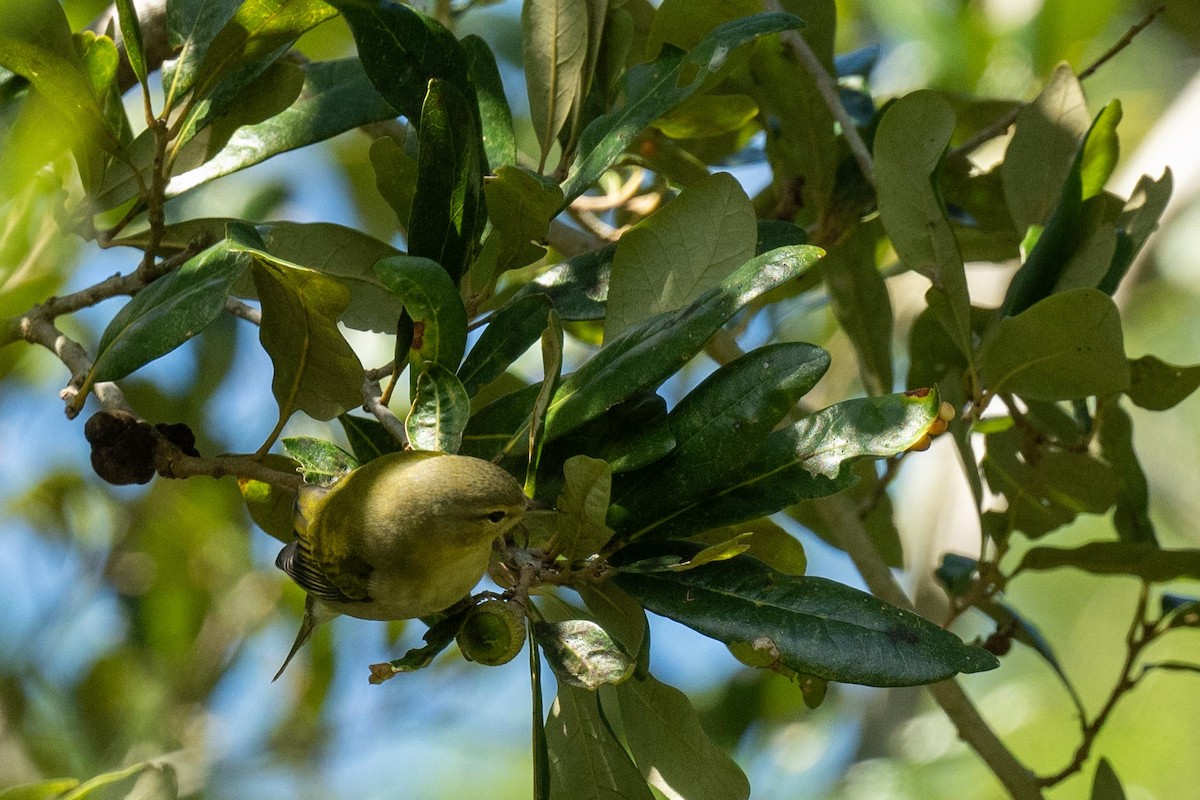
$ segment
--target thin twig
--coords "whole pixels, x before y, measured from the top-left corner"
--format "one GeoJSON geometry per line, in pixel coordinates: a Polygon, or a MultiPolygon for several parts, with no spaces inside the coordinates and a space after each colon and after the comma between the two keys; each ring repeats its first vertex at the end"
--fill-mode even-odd
{"type": "Polygon", "coordinates": [[[598,239],[604,242],[612,242],[619,239],[623,231],[608,224],[591,212],[571,205],[567,207],[567,212],[580,227],[598,239]]]}
{"type": "Polygon", "coordinates": [[[391,410],[383,400],[378,376],[373,377],[378,370],[366,373],[362,389],[363,408],[374,416],[399,443],[407,443],[407,434],[403,423],[391,410]]]}
{"type": "MultiPolygon", "coordinates": [[[[948,159],[970,153],[986,142],[1003,134],[1014,124],[1019,114],[1028,104],[1020,103],[999,119],[982,129],[958,146],[950,150],[947,155],[948,159]]],[[[1115,44],[1083,70],[1077,76],[1080,81],[1089,77],[1101,67],[1129,45],[1138,34],[1152,23],[1154,19],[1166,10],[1166,6],[1158,6],[1130,28],[1115,44]]]]}
{"type": "Polygon", "coordinates": [[[257,326],[261,324],[261,310],[253,307],[233,297],[226,297],[225,308],[227,312],[236,317],[240,318],[257,326]]]}
{"type": "MultiPolygon", "coordinates": [[[[864,178],[874,187],[875,181],[872,157],[870,151],[859,134],[856,124],[841,102],[839,90],[835,80],[826,70],[815,53],[800,33],[794,30],[786,30],[781,35],[783,41],[795,54],[812,77],[818,90],[835,119],[838,123],[864,178]]],[[[779,0],[765,0],[765,10],[772,12],[785,12],[779,0]]]]}

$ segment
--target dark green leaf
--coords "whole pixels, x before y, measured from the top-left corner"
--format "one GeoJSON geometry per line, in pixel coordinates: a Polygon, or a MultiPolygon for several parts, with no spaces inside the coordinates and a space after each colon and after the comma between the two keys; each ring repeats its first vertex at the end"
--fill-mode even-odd
{"type": "Polygon", "coordinates": [[[132,0],[116,0],[115,4],[118,12],[119,25],[130,65],[136,77],[144,85],[148,74],[140,25],[135,7],[132,0]]]}
{"type": "Polygon", "coordinates": [[[512,115],[505,94],[495,57],[486,42],[478,36],[468,35],[461,40],[460,44],[466,54],[478,98],[483,144],[488,163],[494,173],[499,167],[515,165],[517,152],[512,115]]]}
{"type": "Polygon", "coordinates": [[[668,317],[653,318],[610,343],[580,369],[563,380],[547,413],[547,437],[552,439],[596,417],[606,409],[636,392],[657,385],[686,364],[713,334],[743,306],[762,294],[803,274],[824,253],[818,248],[800,246],[776,250],[750,260],[716,287],[703,294],[688,307],[668,317]]]}
{"type": "Polygon", "coordinates": [[[1118,244],[1109,270],[1097,287],[1110,295],[1114,293],[1136,257],[1141,251],[1151,233],[1155,230],[1172,194],[1173,181],[1170,169],[1164,169],[1162,177],[1156,181],[1145,175],[1140,179],[1117,222],[1118,232],[1118,244]]]}
{"type": "Polygon", "coordinates": [[[420,647],[410,649],[402,657],[383,664],[372,665],[370,682],[377,685],[399,674],[414,672],[430,665],[436,656],[448,647],[454,640],[472,607],[469,607],[435,622],[423,635],[423,640],[426,644],[420,647]]]}
{"type": "Polygon", "coordinates": [[[175,102],[193,88],[198,69],[215,37],[234,15],[241,4],[240,0],[171,0],[167,5],[166,11],[169,42],[173,51],[177,53],[174,62],[166,62],[163,66],[163,82],[167,105],[175,108],[175,102]]]}
{"type": "Polygon", "coordinates": [[[530,294],[515,297],[495,313],[458,370],[458,376],[469,396],[473,397],[483,388],[501,376],[516,359],[523,354],[537,341],[546,327],[551,304],[544,295],[530,294]]]}
{"type": "Polygon", "coordinates": [[[756,255],[781,247],[806,244],[808,239],[806,231],[801,227],[793,223],[782,220],[760,219],[757,223],[757,239],[755,251],[756,255]]]}
{"type": "Polygon", "coordinates": [[[1126,800],[1126,795],[1121,785],[1119,778],[1107,758],[1102,757],[1097,765],[1091,791],[1090,800],[1126,800]]]}
{"type": "Polygon", "coordinates": [[[369,151],[369,156],[375,176],[375,182],[378,192],[392,209],[402,230],[407,228],[411,215],[417,177],[417,160],[410,156],[399,142],[390,136],[383,136],[373,141],[369,151]]]}
{"type": "Polygon", "coordinates": [[[277,259],[264,257],[255,251],[253,273],[256,290],[262,306],[262,318],[259,338],[272,360],[274,371],[272,390],[279,404],[281,424],[298,408],[316,419],[327,420],[361,404],[363,370],[358,358],[337,328],[337,320],[349,303],[350,291],[335,280],[277,259]]]}
{"type": "Polygon", "coordinates": [[[381,281],[400,298],[413,321],[416,330],[412,344],[412,363],[434,362],[452,372],[458,367],[465,351],[467,320],[466,312],[453,280],[440,265],[428,259],[410,256],[396,256],[376,262],[374,269],[381,281]]]}
{"type": "MultiPolygon", "coordinates": [[[[854,464],[849,475],[854,482],[846,489],[844,495],[851,504],[860,509],[867,509],[864,516],[860,513],[861,521],[876,552],[891,567],[899,569],[904,567],[903,543],[896,525],[893,503],[888,493],[880,488],[880,477],[876,462],[872,460],[863,460],[854,464]]],[[[815,504],[800,502],[787,509],[787,514],[831,546],[841,550],[842,544],[836,521],[831,520],[815,504]]]]}
{"type": "Polygon", "coordinates": [[[362,463],[366,463],[380,456],[403,450],[403,443],[396,440],[379,421],[373,418],[344,414],[338,417],[356,458],[362,463]]]}
{"type": "Polygon", "coordinates": [[[927,302],[960,350],[970,359],[973,349],[971,333],[970,302],[962,258],[934,178],[954,129],[955,116],[947,102],[939,94],[926,90],[910,94],[895,103],[883,116],[875,138],[874,149],[880,213],[883,224],[900,258],[905,265],[928,278],[933,284],[926,295],[927,302]]]}
{"type": "Polygon", "coordinates": [[[503,271],[528,265],[542,258],[547,251],[537,243],[545,239],[549,224],[561,205],[562,195],[558,185],[547,179],[515,166],[502,166],[496,169],[496,176],[485,183],[484,188],[488,215],[493,227],[483,245],[478,257],[469,270],[468,285],[470,294],[482,297],[490,295],[496,279],[503,271]]]}
{"type": "Polygon", "coordinates": [[[592,186],[625,150],[638,134],[665,112],[696,92],[705,81],[721,67],[734,49],[760,36],[798,27],[802,21],[790,14],[766,13],[731,21],[717,27],[686,55],[673,50],[665,52],[654,61],[631,68],[623,79],[624,104],[591,122],[581,135],[576,158],[563,185],[565,203],[570,202],[592,186]],[[688,80],[680,82],[686,73],[688,80]]]}
{"type": "Polygon", "coordinates": [[[558,527],[559,547],[568,560],[574,562],[597,553],[610,539],[612,532],[605,524],[611,493],[612,470],[606,462],[578,454],[564,463],[564,487],[554,507],[563,515],[558,527]]]}
{"type": "Polygon", "coordinates": [[[952,553],[945,553],[940,566],[934,571],[934,575],[943,586],[951,597],[961,597],[965,594],[972,584],[977,567],[977,560],[952,553]]]}
{"type": "MultiPolygon", "coordinates": [[[[1193,597],[1164,592],[1160,598],[1161,614],[1165,616],[1191,613],[1200,609],[1200,599],[1193,597]]],[[[1199,617],[1192,622],[1200,621],[1199,617]]]]}
{"type": "Polygon", "coordinates": [[[767,638],[779,652],[779,660],[789,668],[829,680],[878,686],[899,686],[932,683],[960,672],[978,672],[994,668],[999,663],[986,651],[964,645],[957,637],[915,614],[884,603],[858,590],[821,578],[785,575],[747,556],[676,573],[618,574],[612,579],[649,610],[682,623],[706,635],[727,643],[751,643],[767,638]]]}
{"type": "Polygon", "coordinates": [[[543,369],[543,379],[531,410],[528,426],[528,460],[526,486],[526,493],[535,497],[535,483],[546,438],[544,426],[546,412],[555,390],[560,380],[563,361],[564,331],[556,312],[551,310],[547,318],[547,326],[540,338],[543,369]]]}
{"type": "Polygon", "coordinates": [[[836,318],[855,349],[864,386],[870,394],[882,394],[893,388],[892,354],[893,312],[886,286],[876,264],[876,246],[880,232],[877,225],[865,224],[857,227],[852,234],[830,249],[822,264],[822,272],[836,318]]]}
{"type": "Polygon", "coordinates": [[[589,620],[569,620],[560,622],[533,622],[533,632],[560,684],[593,691],[602,685],[620,683],[632,675],[636,662],[602,627],[589,620]]]}
{"type": "Polygon", "coordinates": [[[543,294],[550,298],[563,320],[568,321],[600,320],[605,316],[610,268],[616,248],[614,243],[598,249],[579,255],[553,267],[523,287],[516,295],[543,294]]]}
{"type": "Polygon", "coordinates": [[[554,800],[653,800],[651,791],[612,731],[600,708],[598,694],[560,683],[558,694],[546,721],[546,735],[550,756],[552,775],[550,797],[554,800]]]}
{"type": "Polygon", "coordinates": [[[487,460],[497,457],[523,426],[527,425],[542,384],[538,383],[527,386],[517,391],[504,395],[473,414],[464,433],[461,454],[473,456],[487,460]]]}
{"type": "Polygon", "coordinates": [[[463,431],[470,413],[470,400],[457,377],[449,370],[437,363],[427,363],[417,378],[411,409],[405,423],[405,427],[411,447],[417,450],[429,450],[456,453],[461,445],[463,431]]]}
{"type": "Polygon", "coordinates": [[[750,796],[750,784],[735,762],[709,739],[700,724],[699,717],[685,694],[645,673],[617,685],[614,689],[618,702],[625,736],[631,753],[644,778],[667,797],[744,800],[750,796]]]}
{"type": "Polygon", "coordinates": [[[985,342],[980,354],[980,369],[988,388],[994,392],[1007,392],[1037,400],[1064,400],[1124,391],[1130,384],[1130,369],[1125,356],[1119,312],[1110,297],[1095,289],[1077,289],[1051,295],[1017,316],[1002,319],[985,342]]]}
{"type": "Polygon", "coordinates": [[[612,264],[604,333],[606,340],[612,340],[632,327],[657,313],[679,309],[720,284],[737,268],[754,256],[757,231],[753,207],[741,186],[727,173],[717,173],[688,187],[674,200],[629,230],[620,239],[612,264]]]}
{"type": "Polygon", "coordinates": [[[1126,393],[1135,404],[1148,410],[1162,411],[1173,407],[1192,394],[1200,385],[1200,365],[1182,367],[1169,364],[1149,355],[1129,362],[1130,382],[1126,393]]]}
{"type": "Polygon", "coordinates": [[[249,256],[239,250],[248,237],[257,238],[249,228],[230,228],[230,238],[201,252],[175,271],[161,278],[133,297],[111,321],[100,339],[92,375],[94,381],[117,380],[179,347],[214,321],[224,308],[231,286],[246,270],[250,262],[249,256]]]}
{"type": "Polygon", "coordinates": [[[415,125],[419,125],[430,79],[436,79],[451,84],[474,106],[476,101],[468,57],[453,34],[433,18],[398,3],[373,0],[330,0],[330,4],[340,10],[354,35],[363,67],[378,91],[398,111],[415,125]]]}
{"type": "Polygon", "coordinates": [[[624,509],[619,498],[610,511],[609,524],[627,541],[649,535],[655,538],[693,535],[718,526],[731,525],[774,513],[802,501],[832,495],[856,482],[851,463],[863,457],[888,457],[904,451],[923,437],[937,415],[939,400],[936,392],[922,391],[902,394],[852,400],[839,403],[771,434],[752,459],[738,471],[733,481],[678,508],[624,509]]]}
{"type": "Polygon", "coordinates": [[[1097,422],[1102,456],[1112,467],[1118,483],[1113,521],[1119,537],[1122,541],[1156,543],[1155,529],[1149,515],[1149,490],[1147,481],[1133,446],[1133,428],[1129,416],[1114,399],[1103,406],[1097,422]]]}
{"type": "Polygon", "coordinates": [[[633,396],[611,408],[599,417],[561,437],[551,444],[549,451],[554,459],[561,460],[577,453],[584,453],[606,461],[615,473],[628,472],[648,466],[674,450],[675,442],[668,420],[665,401],[653,392],[648,391],[633,396]]]}
{"type": "Polygon", "coordinates": [[[298,462],[306,484],[321,486],[329,486],[351,471],[359,467],[360,463],[356,458],[331,442],[311,437],[288,437],[281,441],[285,451],[291,458],[298,462]]]}
{"type": "Polygon", "coordinates": [[[1163,550],[1152,544],[1118,541],[1091,542],[1074,549],[1060,548],[1036,547],[1028,551],[1014,572],[1048,570],[1063,567],[1072,567],[1094,574],[1116,574],[1137,576],[1151,582],[1165,582],[1183,578],[1200,579],[1200,549],[1163,550]]]}
{"type": "Polygon", "coordinates": [[[1085,711],[1078,693],[1066,674],[1049,643],[1038,628],[1007,604],[993,599],[988,599],[976,604],[979,610],[995,621],[998,627],[996,635],[1012,639],[1029,647],[1045,660],[1055,672],[1069,695],[1080,715],[1085,718],[1085,711]]]}
{"type": "Polygon", "coordinates": [[[583,74],[588,53],[588,13],[586,0],[524,0],[521,13],[523,53],[531,121],[541,152],[538,172],[543,171],[550,150],[583,92],[583,74]]]}
{"type": "Polygon", "coordinates": [[[440,264],[457,284],[471,260],[484,222],[482,184],[484,158],[477,110],[470,99],[448,82],[435,79],[430,81],[419,124],[418,172],[411,214],[407,225],[409,255],[428,258],[440,264]]]}

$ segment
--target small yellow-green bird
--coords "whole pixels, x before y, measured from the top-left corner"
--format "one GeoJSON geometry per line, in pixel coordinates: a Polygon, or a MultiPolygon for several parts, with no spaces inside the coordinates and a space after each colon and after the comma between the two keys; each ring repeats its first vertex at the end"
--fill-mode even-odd
{"type": "Polygon", "coordinates": [[[296,540],[281,550],[275,564],[308,593],[305,616],[295,642],[275,678],[279,677],[317,626],[341,614],[370,620],[398,620],[428,616],[444,610],[468,595],[485,573],[494,543],[517,525],[534,504],[511,475],[491,462],[471,457],[424,451],[407,451],[381,456],[358,468],[328,487],[303,486],[300,490],[295,518],[296,540]]]}

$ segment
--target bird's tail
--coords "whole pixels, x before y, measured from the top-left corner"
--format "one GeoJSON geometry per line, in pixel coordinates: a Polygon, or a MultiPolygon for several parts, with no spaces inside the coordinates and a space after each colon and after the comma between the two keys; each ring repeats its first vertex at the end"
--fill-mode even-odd
{"type": "Polygon", "coordinates": [[[309,638],[313,632],[322,622],[327,621],[325,615],[318,615],[314,609],[315,602],[313,596],[307,595],[304,615],[298,632],[294,642],[282,665],[271,681],[275,682],[282,675],[293,658],[309,638]]]}

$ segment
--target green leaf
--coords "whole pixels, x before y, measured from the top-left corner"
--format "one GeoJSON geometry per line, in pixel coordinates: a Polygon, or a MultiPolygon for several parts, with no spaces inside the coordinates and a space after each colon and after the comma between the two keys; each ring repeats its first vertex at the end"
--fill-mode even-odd
{"type": "Polygon", "coordinates": [[[547,270],[521,288],[516,297],[532,294],[542,294],[550,298],[563,321],[582,321],[602,319],[605,315],[610,270],[616,247],[614,243],[572,258],[547,270]]]}
{"type": "Polygon", "coordinates": [[[907,95],[892,105],[880,122],[874,145],[879,208],[883,224],[902,263],[932,281],[926,300],[952,339],[970,360],[973,349],[971,333],[970,301],[961,254],[935,182],[935,176],[955,127],[955,115],[947,101],[934,91],[924,90],[907,95]]]}
{"type": "Polygon", "coordinates": [[[371,85],[356,58],[308,64],[304,66],[304,87],[298,99],[285,111],[259,123],[238,129],[221,151],[199,167],[172,177],[167,189],[167,197],[173,197],[209,181],[259,163],[275,155],[321,141],[366,124],[393,118],[396,112],[371,85]]]}
{"type": "Polygon", "coordinates": [[[819,380],[829,367],[829,356],[819,347],[801,343],[781,343],[761,347],[716,370],[679,402],[669,417],[675,447],[667,460],[621,478],[614,498],[626,510],[670,510],[699,497],[711,489],[728,485],[752,457],[775,426],[819,380]]]}
{"type": "Polygon", "coordinates": [[[1096,287],[1109,294],[1113,294],[1151,234],[1155,230],[1172,194],[1173,178],[1169,169],[1164,169],[1162,177],[1156,181],[1145,175],[1140,179],[1117,222],[1118,232],[1118,245],[1108,272],[1096,287]]]}
{"type": "Polygon", "coordinates": [[[272,390],[279,404],[281,425],[297,408],[317,419],[328,420],[362,403],[361,393],[363,370],[358,358],[337,328],[337,319],[349,304],[350,291],[338,282],[318,273],[254,254],[253,277],[262,308],[259,338],[271,358],[274,369],[272,390]]]}
{"type": "Polygon", "coordinates": [[[1038,537],[1069,523],[1080,513],[1102,514],[1111,507],[1117,497],[1118,483],[1111,466],[1086,453],[1055,450],[1040,452],[1034,457],[1018,452],[1021,432],[1015,428],[989,435],[982,467],[992,491],[1004,494],[1008,501],[1007,515],[1010,529],[1019,530],[1031,537],[1038,537]]]}
{"type": "Polygon", "coordinates": [[[625,736],[631,753],[644,778],[667,797],[690,798],[721,798],[725,800],[743,800],[750,795],[750,784],[735,762],[709,739],[701,726],[697,713],[685,694],[645,673],[619,684],[614,689],[619,706],[625,736]]]}
{"type": "Polygon", "coordinates": [[[330,442],[312,437],[287,437],[280,441],[289,457],[298,462],[306,484],[328,487],[350,472],[360,466],[359,459],[330,442]]]}
{"type": "Polygon", "coordinates": [[[0,66],[27,79],[54,110],[61,115],[82,143],[94,142],[107,152],[116,154],[121,151],[120,144],[107,125],[103,111],[92,89],[91,82],[73,41],[70,27],[61,5],[54,0],[13,0],[5,4],[4,14],[0,14],[0,66]]]}
{"type": "Polygon", "coordinates": [[[196,72],[194,92],[197,97],[206,97],[224,79],[245,66],[271,58],[289,46],[306,31],[337,14],[324,0],[245,0],[236,13],[211,41],[196,72]]]}
{"type": "Polygon", "coordinates": [[[577,453],[585,453],[608,463],[614,473],[627,472],[647,466],[671,452],[675,446],[675,440],[669,425],[665,401],[652,390],[634,395],[612,407],[599,417],[573,430],[550,445],[549,451],[553,459],[561,461],[577,453]]]}
{"type": "Polygon", "coordinates": [[[171,0],[166,9],[168,36],[172,51],[177,54],[174,62],[165,62],[163,66],[163,82],[167,105],[175,108],[175,101],[191,90],[194,85],[197,72],[213,40],[235,14],[241,4],[240,0],[171,0]]]}
{"type": "Polygon", "coordinates": [[[424,370],[418,376],[411,409],[405,421],[405,427],[412,449],[456,453],[461,445],[463,431],[470,413],[470,399],[456,376],[449,370],[437,363],[427,363],[424,370]]]}
{"type": "Polygon", "coordinates": [[[547,326],[540,336],[543,377],[529,417],[528,430],[528,460],[525,490],[528,495],[535,496],[536,479],[546,438],[544,425],[546,412],[555,390],[560,381],[563,361],[564,331],[556,312],[551,309],[547,319],[547,326]]]}
{"type": "Polygon", "coordinates": [[[609,581],[580,586],[579,593],[598,623],[621,644],[626,652],[634,655],[644,662],[649,657],[648,638],[649,631],[647,616],[642,606],[633,598],[609,581]]]}
{"type": "Polygon", "coordinates": [[[803,23],[790,14],[764,13],[727,22],[714,29],[695,48],[685,55],[673,50],[665,52],[654,61],[636,66],[626,72],[622,83],[623,105],[592,121],[581,135],[576,157],[563,184],[564,202],[569,203],[593,185],[643,130],[664,113],[696,92],[726,61],[732,51],[760,36],[794,28],[803,23]]]}
{"type": "Polygon", "coordinates": [[[689,541],[705,545],[713,545],[728,541],[733,537],[748,534],[747,538],[739,540],[746,545],[745,553],[778,571],[794,575],[805,575],[807,564],[806,552],[801,542],[770,519],[765,517],[760,519],[707,531],[697,536],[689,537],[689,541]]]}
{"type": "Polygon", "coordinates": [[[950,597],[963,597],[972,585],[978,564],[976,559],[967,557],[952,553],[944,553],[942,559],[942,564],[934,571],[934,575],[945,588],[950,597]]]}
{"type": "Polygon", "coordinates": [[[1034,547],[1027,552],[1012,575],[1025,571],[1041,571],[1067,567],[1072,567],[1089,573],[1101,575],[1132,575],[1151,582],[1166,582],[1184,578],[1200,580],[1200,549],[1164,550],[1153,544],[1121,541],[1104,541],[1090,543],[1077,548],[1034,547]]]}
{"type": "Polygon", "coordinates": [[[588,12],[586,0],[524,0],[521,14],[523,53],[531,120],[541,151],[538,171],[543,172],[549,152],[582,92],[583,71],[588,52],[588,12]]]}
{"type": "Polygon", "coordinates": [[[979,358],[981,372],[988,388],[994,392],[1007,392],[1038,400],[1064,400],[1124,391],[1130,384],[1130,370],[1125,356],[1119,312],[1110,298],[1098,290],[1084,288],[1053,294],[1016,316],[1003,318],[984,343],[979,358]]]}
{"type": "Polygon", "coordinates": [[[379,193],[392,209],[402,230],[406,229],[411,215],[417,177],[417,163],[397,140],[389,135],[373,140],[368,154],[375,176],[375,184],[379,193]]]}
{"type": "Polygon", "coordinates": [[[605,327],[605,340],[612,340],[635,325],[660,312],[679,309],[721,283],[738,267],[754,256],[757,233],[754,210],[739,183],[727,173],[717,173],[688,187],[674,200],[630,229],[620,239],[612,264],[605,327]]]}
{"type": "Polygon", "coordinates": [[[1200,385],[1200,365],[1182,367],[1166,363],[1153,356],[1148,355],[1129,362],[1130,380],[1126,394],[1139,407],[1154,411],[1162,411],[1173,407],[1191,395],[1200,385]]]}
{"type": "Polygon", "coordinates": [[[461,40],[460,44],[465,52],[478,98],[483,144],[488,163],[493,171],[497,171],[499,167],[516,165],[517,149],[512,116],[494,54],[483,39],[474,35],[468,35],[461,40]]]}
{"type": "Polygon", "coordinates": [[[578,370],[563,380],[547,413],[547,437],[552,439],[598,416],[606,409],[636,392],[657,385],[686,364],[713,334],[742,307],[757,297],[803,274],[823,253],[818,247],[798,246],[790,248],[781,248],[748,261],[716,287],[701,295],[689,306],[673,315],[653,318],[611,342],[578,370]]]}
{"type": "Polygon", "coordinates": [[[144,85],[148,74],[139,20],[132,0],[116,0],[115,4],[117,9],[120,28],[130,66],[138,80],[144,85]]]}
{"type": "Polygon", "coordinates": [[[628,679],[633,673],[635,661],[604,629],[592,621],[576,619],[559,622],[533,622],[533,632],[559,682],[572,687],[593,691],[605,684],[618,684],[628,679]]]}
{"type": "Polygon", "coordinates": [[[1081,85],[1072,67],[1064,62],[1059,64],[1039,96],[1021,110],[1017,117],[1013,136],[1000,169],[1005,197],[1017,231],[1022,236],[1030,226],[1045,224],[1058,204],[1080,145],[1091,123],[1081,85]]]}
{"type": "Polygon", "coordinates": [[[558,526],[559,548],[569,561],[575,562],[598,552],[611,539],[612,531],[605,524],[611,492],[612,469],[605,461],[578,454],[564,463],[564,487],[555,506],[562,516],[558,526]]]}
{"type": "MultiPolygon", "coordinates": [[[[860,518],[871,542],[879,556],[891,567],[900,569],[904,567],[903,545],[896,524],[893,504],[888,493],[880,489],[880,476],[875,462],[863,460],[855,463],[851,471],[854,482],[845,491],[845,497],[853,506],[870,509],[860,518]]],[[[832,547],[841,549],[841,533],[836,530],[836,521],[832,521],[813,504],[801,502],[787,509],[788,516],[801,524],[832,547]]]]}
{"type": "Polygon", "coordinates": [[[715,527],[740,523],[774,513],[805,500],[831,495],[854,484],[853,462],[864,457],[889,457],[909,448],[924,436],[936,417],[940,399],[935,391],[920,390],[907,393],[846,401],[827,408],[771,434],[749,462],[739,469],[731,482],[707,492],[682,507],[625,509],[618,497],[610,510],[609,523],[625,541],[644,537],[690,536],[715,527]]]}
{"type": "Polygon", "coordinates": [[[465,95],[448,82],[434,79],[430,83],[420,119],[417,181],[408,226],[408,250],[410,255],[432,259],[446,270],[456,284],[471,261],[484,222],[482,186],[483,156],[477,111],[465,95]]]}
{"type": "Polygon", "coordinates": [[[1122,787],[1118,776],[1107,758],[1101,757],[1096,768],[1090,796],[1090,800],[1126,800],[1126,795],[1122,787]]]}
{"type": "Polygon", "coordinates": [[[882,394],[892,389],[894,381],[892,363],[893,310],[884,280],[876,265],[876,246],[880,233],[878,224],[865,224],[857,227],[851,234],[829,250],[822,264],[822,273],[835,317],[854,347],[864,385],[870,394],[882,394]]]}
{"type": "Polygon", "coordinates": [[[654,800],[651,791],[612,731],[601,710],[597,694],[560,683],[558,693],[546,721],[546,735],[552,773],[550,797],[554,800],[654,800]]]}
{"type": "Polygon", "coordinates": [[[484,186],[488,215],[493,226],[474,264],[470,267],[468,284],[472,295],[488,296],[497,277],[504,271],[533,263],[545,255],[545,248],[535,243],[545,239],[550,222],[557,214],[562,201],[562,195],[558,185],[543,177],[514,166],[502,166],[497,169],[496,177],[487,181],[484,186]]]}
{"type": "Polygon", "coordinates": [[[528,425],[532,411],[543,385],[539,382],[502,396],[480,409],[472,415],[464,432],[463,443],[460,453],[488,460],[498,458],[520,429],[528,425]]]}
{"type": "Polygon", "coordinates": [[[458,370],[458,376],[469,396],[474,397],[482,389],[500,377],[516,359],[525,353],[540,337],[547,325],[548,315],[553,305],[544,295],[531,294],[515,297],[494,314],[458,370]]]}
{"type": "Polygon", "coordinates": [[[1039,629],[1010,606],[994,599],[988,599],[976,604],[979,610],[995,621],[997,625],[996,635],[1013,639],[1029,647],[1045,660],[1057,675],[1082,717],[1085,713],[1082,703],[1077,691],[1063,669],[1051,646],[1039,629]]]}
{"type": "Polygon", "coordinates": [[[395,256],[376,262],[374,269],[383,284],[399,297],[413,320],[416,331],[413,338],[411,363],[433,362],[450,371],[457,369],[464,353],[466,341],[467,315],[455,284],[446,271],[438,264],[428,259],[409,256],[395,256]]]}
{"type": "Polygon", "coordinates": [[[73,778],[58,778],[17,785],[0,791],[0,800],[59,800],[64,793],[80,785],[80,780],[73,778]]]}
{"type": "Polygon", "coordinates": [[[329,4],[341,11],[355,38],[362,66],[376,88],[398,112],[409,119],[414,126],[419,126],[430,80],[435,79],[453,85],[473,107],[476,103],[475,90],[470,70],[470,61],[454,34],[434,19],[405,5],[374,0],[329,0],[329,4]]]}
{"type": "Polygon", "coordinates": [[[1084,201],[1101,194],[1119,159],[1119,142],[1116,129],[1122,117],[1122,108],[1119,100],[1113,100],[1099,114],[1083,142],[1080,167],[1082,188],[1081,197],[1084,201]]]}
{"type": "Polygon", "coordinates": [[[425,645],[408,650],[402,657],[383,664],[372,665],[370,683],[378,685],[398,674],[414,672],[429,666],[437,656],[454,641],[472,607],[468,607],[434,623],[423,635],[425,645]]]}
{"type": "Polygon", "coordinates": [[[92,375],[94,381],[117,380],[172,351],[202,331],[222,313],[232,285],[247,269],[251,259],[241,250],[240,242],[253,235],[251,229],[231,227],[229,238],[207,249],[185,262],[179,269],[160,278],[133,297],[114,317],[104,332],[98,345],[92,375]]]}
{"type": "Polygon", "coordinates": [[[1118,484],[1116,495],[1113,523],[1120,539],[1124,541],[1156,543],[1155,527],[1149,515],[1149,490],[1148,483],[1133,446],[1133,427],[1128,415],[1114,399],[1103,405],[1097,420],[1102,457],[1111,465],[1118,484]]]}
{"type": "Polygon", "coordinates": [[[684,572],[643,574],[619,573],[612,579],[648,609],[725,643],[750,643],[767,638],[779,652],[779,661],[791,669],[828,680],[877,686],[905,686],[932,683],[962,672],[972,673],[995,668],[999,663],[986,651],[965,645],[955,636],[916,614],[890,605],[848,586],[821,578],[782,574],[751,558],[742,556],[684,572]]]}
{"type": "Polygon", "coordinates": [[[665,135],[677,139],[691,139],[721,136],[740,131],[756,118],[759,112],[758,104],[750,96],[742,94],[704,94],[693,96],[666,113],[653,123],[653,127],[665,135]]]}
{"type": "Polygon", "coordinates": [[[168,764],[157,765],[147,762],[143,762],[123,768],[98,775],[87,780],[59,796],[57,800],[81,800],[93,794],[96,790],[116,784],[146,773],[154,775],[169,775],[168,781],[173,785],[177,784],[174,774],[174,769],[168,764]]]}
{"type": "Polygon", "coordinates": [[[402,450],[404,443],[397,441],[377,419],[347,414],[342,414],[338,419],[346,434],[353,453],[360,463],[366,463],[383,455],[402,450]]]}

